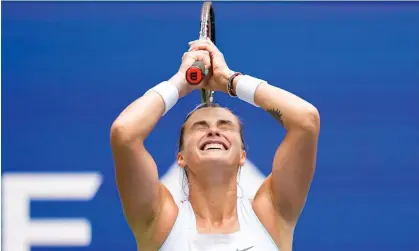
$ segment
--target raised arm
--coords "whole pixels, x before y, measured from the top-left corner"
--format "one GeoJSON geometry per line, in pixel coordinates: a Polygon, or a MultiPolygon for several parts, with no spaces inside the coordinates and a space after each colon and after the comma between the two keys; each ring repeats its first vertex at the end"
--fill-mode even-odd
{"type": "Polygon", "coordinates": [[[168,191],[159,181],[156,164],[149,152],[145,149],[144,142],[161,117],[175,104],[179,97],[183,97],[194,89],[200,88],[200,85],[193,87],[187,84],[185,80],[185,73],[195,60],[203,60],[208,68],[210,64],[208,52],[202,51],[192,52],[186,53],[182,59],[182,64],[178,72],[171,79],[156,86],[128,106],[118,117],[114,122],[111,128],[111,146],[113,154],[118,189],[126,219],[136,237],[140,235],[144,238],[148,238],[146,232],[149,233],[161,213],[168,208],[177,208],[166,204],[174,205],[173,199],[168,191]]]}
{"type": "Polygon", "coordinates": [[[255,103],[272,115],[287,131],[284,139],[277,150],[273,161],[272,172],[265,182],[262,189],[266,188],[270,194],[274,207],[282,218],[291,225],[295,224],[304,206],[314,172],[316,159],[318,137],[320,126],[320,120],[318,111],[314,106],[300,98],[282,89],[263,82],[257,88],[254,97],[255,103]]]}
{"type": "Polygon", "coordinates": [[[134,232],[139,231],[147,226],[155,217],[159,210],[160,206],[158,198],[161,196],[161,186],[159,182],[157,168],[155,163],[152,157],[144,146],[144,141],[161,117],[165,109],[165,104],[161,96],[155,92],[149,92],[136,100],[125,109],[114,122],[111,128],[111,146],[113,154],[117,186],[126,219],[128,223],[134,232]]]}
{"type": "Polygon", "coordinates": [[[209,41],[198,40],[191,42],[191,50],[208,50],[211,56],[214,77],[209,80],[209,86],[215,90],[229,92],[229,82],[232,83],[230,93],[254,105],[259,106],[272,115],[287,131],[285,138],[278,148],[274,158],[272,172],[260,189],[255,198],[255,202],[263,197],[263,201],[269,200],[277,214],[289,225],[293,225],[297,220],[305,203],[315,168],[317,146],[320,124],[319,114],[316,108],[306,101],[280,88],[271,85],[264,81],[248,76],[237,76],[232,79],[233,73],[228,67],[221,52],[209,41]]]}

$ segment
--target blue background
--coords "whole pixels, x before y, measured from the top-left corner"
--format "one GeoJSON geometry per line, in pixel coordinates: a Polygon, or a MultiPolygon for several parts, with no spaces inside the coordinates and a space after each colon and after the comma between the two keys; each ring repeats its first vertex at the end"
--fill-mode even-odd
{"type": "MultiPolygon", "coordinates": [[[[296,229],[295,250],[419,251],[419,4],[413,3],[217,3],[215,4],[217,19],[217,45],[224,53],[231,68],[267,80],[308,100],[320,110],[322,123],[316,174],[307,204],[296,229]]],[[[197,38],[201,3],[144,3],[72,2],[52,3],[2,2],[2,172],[101,171],[105,181],[91,202],[32,202],[31,217],[87,217],[93,226],[92,246],[70,250],[135,250],[135,242],[124,220],[114,180],[113,164],[109,143],[109,130],[113,121],[122,109],[158,82],[168,79],[178,69],[181,56],[188,47],[187,42],[197,38]]],[[[232,108],[244,120],[249,159],[265,174],[269,173],[274,152],[285,132],[264,112],[241,101],[231,99],[225,94],[216,93],[216,100],[232,108]]],[[[179,129],[184,117],[199,101],[199,93],[194,93],[179,102],[159,123],[145,144],[158,162],[160,176],[164,174],[175,158],[179,129]]],[[[70,249],[36,247],[31,250],[66,250],[70,249]]]]}

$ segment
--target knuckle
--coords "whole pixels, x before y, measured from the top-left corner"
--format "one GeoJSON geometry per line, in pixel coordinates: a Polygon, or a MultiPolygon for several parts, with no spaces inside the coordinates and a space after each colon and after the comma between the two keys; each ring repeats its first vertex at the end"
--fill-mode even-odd
{"type": "Polygon", "coordinates": [[[200,55],[203,57],[206,57],[207,56],[207,52],[205,51],[200,51],[200,55]]]}
{"type": "Polygon", "coordinates": [[[185,52],[183,58],[195,57],[193,56],[196,55],[196,52],[192,51],[188,51],[190,52],[185,52]]]}

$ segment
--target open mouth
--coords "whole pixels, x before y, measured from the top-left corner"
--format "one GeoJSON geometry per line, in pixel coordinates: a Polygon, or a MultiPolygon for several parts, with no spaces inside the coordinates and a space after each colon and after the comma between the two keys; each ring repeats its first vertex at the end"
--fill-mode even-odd
{"type": "Polygon", "coordinates": [[[215,142],[209,142],[204,144],[200,147],[201,152],[202,151],[217,150],[228,150],[227,146],[223,143],[215,142]]]}

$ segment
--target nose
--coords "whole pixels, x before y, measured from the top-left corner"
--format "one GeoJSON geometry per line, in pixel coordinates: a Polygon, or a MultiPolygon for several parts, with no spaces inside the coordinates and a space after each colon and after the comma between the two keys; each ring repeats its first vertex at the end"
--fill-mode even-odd
{"type": "Polygon", "coordinates": [[[209,137],[220,136],[220,134],[217,128],[215,127],[211,127],[208,132],[207,137],[209,137]]]}

